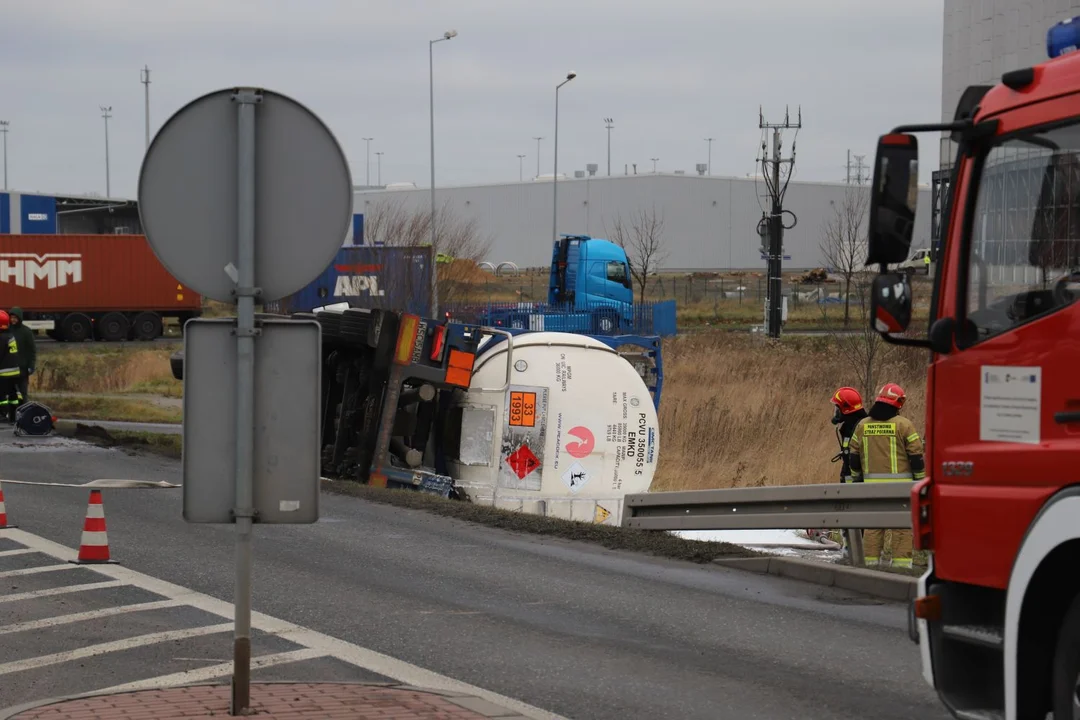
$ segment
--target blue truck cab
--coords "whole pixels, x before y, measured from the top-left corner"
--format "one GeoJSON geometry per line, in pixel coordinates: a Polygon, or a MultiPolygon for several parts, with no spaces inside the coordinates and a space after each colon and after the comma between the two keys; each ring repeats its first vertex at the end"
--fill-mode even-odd
{"type": "Polygon", "coordinates": [[[600,332],[610,332],[620,325],[626,327],[633,324],[633,289],[628,259],[623,249],[611,241],[582,235],[564,235],[554,244],[550,273],[548,305],[575,312],[584,312],[594,316],[600,332]]]}

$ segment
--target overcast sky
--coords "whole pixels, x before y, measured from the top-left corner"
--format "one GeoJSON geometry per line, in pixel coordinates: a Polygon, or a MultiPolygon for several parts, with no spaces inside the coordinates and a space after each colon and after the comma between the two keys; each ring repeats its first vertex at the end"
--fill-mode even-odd
{"type": "MultiPolygon", "coordinates": [[[[371,137],[371,183],[377,180],[375,151],[383,151],[382,181],[429,185],[428,41],[456,28],[459,37],[435,45],[436,180],[438,185],[517,181],[521,153],[527,178],[536,173],[536,136],[541,136],[540,172],[552,173],[555,87],[571,69],[579,76],[560,91],[560,171],[569,174],[593,161],[606,173],[606,116],[613,117],[612,173],[636,162],[638,173],[651,171],[654,156],[661,171],[693,170],[708,157],[705,137],[712,136],[712,174],[740,176],[755,172],[755,155],[760,152],[759,103],[769,121],[781,121],[785,104],[802,108],[803,127],[797,141],[797,179],[843,181],[847,149],[872,159],[876,138],[897,123],[940,120],[943,0],[907,0],[901,3],[847,0],[331,0],[38,0],[4,3],[0,15],[0,118],[11,123],[8,139],[9,184],[12,189],[63,193],[105,192],[104,128],[99,105],[113,106],[109,125],[112,195],[133,198],[144,147],[143,64],[151,67],[151,133],[183,104],[206,92],[237,85],[258,85],[295,97],[323,118],[345,149],[356,185],[365,183],[365,137],[371,137]]],[[[937,164],[937,144],[921,137],[923,176],[937,164]]]]}

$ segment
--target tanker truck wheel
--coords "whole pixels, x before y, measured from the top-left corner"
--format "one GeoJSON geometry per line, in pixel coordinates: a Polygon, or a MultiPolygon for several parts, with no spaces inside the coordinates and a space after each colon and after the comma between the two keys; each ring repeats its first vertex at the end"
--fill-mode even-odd
{"type": "Polygon", "coordinates": [[[1058,636],[1053,668],[1053,720],[1080,720],[1080,594],[1073,601],[1064,619],[1058,636]]]}

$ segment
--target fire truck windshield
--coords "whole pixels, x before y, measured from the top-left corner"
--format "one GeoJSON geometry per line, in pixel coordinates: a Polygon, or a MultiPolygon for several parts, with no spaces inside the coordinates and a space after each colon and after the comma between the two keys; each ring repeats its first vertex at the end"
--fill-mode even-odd
{"type": "Polygon", "coordinates": [[[1080,143],[1080,119],[1066,125],[1014,134],[991,147],[982,160],[977,199],[971,227],[971,243],[967,281],[967,317],[974,323],[980,341],[1071,304],[1080,294],[1080,143]]]}

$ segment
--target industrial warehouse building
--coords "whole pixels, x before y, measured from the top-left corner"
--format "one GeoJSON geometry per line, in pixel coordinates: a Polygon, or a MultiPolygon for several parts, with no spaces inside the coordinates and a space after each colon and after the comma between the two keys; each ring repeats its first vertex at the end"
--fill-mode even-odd
{"type": "MultiPolygon", "coordinates": [[[[666,253],[665,270],[763,270],[765,263],[757,228],[767,203],[765,183],[756,179],[662,173],[624,176],[591,176],[558,180],[558,233],[610,237],[614,223],[621,218],[625,224],[644,210],[662,217],[666,253]]],[[[549,265],[553,236],[553,184],[550,177],[536,181],[474,186],[436,188],[436,206],[446,207],[458,217],[475,219],[480,233],[493,241],[486,259],[495,264],[509,260],[524,268],[549,265]]],[[[854,186],[835,184],[791,181],[783,205],[797,216],[796,226],[784,233],[785,268],[804,269],[825,266],[820,248],[823,227],[854,186]]],[[[354,195],[354,213],[368,215],[381,203],[400,203],[411,212],[430,212],[429,189],[361,189],[354,195]]],[[[920,192],[920,208],[913,245],[925,247],[930,243],[929,188],[920,192]]]]}

